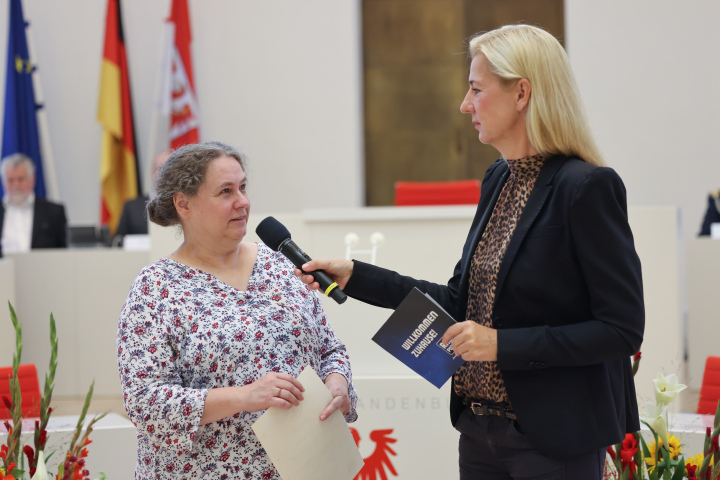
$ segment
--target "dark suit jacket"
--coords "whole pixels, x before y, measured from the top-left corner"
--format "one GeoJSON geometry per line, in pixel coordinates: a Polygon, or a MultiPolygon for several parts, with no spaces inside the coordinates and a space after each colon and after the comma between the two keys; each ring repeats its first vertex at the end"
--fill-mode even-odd
{"type": "Polygon", "coordinates": [[[148,196],[139,196],[134,199],[127,201],[124,205],[122,213],[117,228],[116,235],[139,234],[147,234],[149,229],[146,211],[146,206],[149,200],[148,196]]]}
{"type": "Polygon", "coordinates": [[[720,195],[720,191],[713,191],[708,197],[708,203],[705,215],[701,226],[701,230],[698,236],[709,236],[711,232],[711,224],[714,223],[720,222],[720,211],[718,211],[718,198],[720,195]]]}
{"type": "MultiPolygon", "coordinates": [[[[507,249],[499,270],[493,314],[493,325],[498,331],[498,365],[503,376],[510,401],[523,431],[538,449],[549,456],[566,457],[592,451],[621,441],[626,433],[639,430],[637,402],[629,357],[640,349],[644,330],[644,307],[640,264],[627,220],[625,188],[613,169],[593,166],[578,159],[556,156],[545,161],[507,249]]],[[[348,295],[374,305],[395,308],[414,286],[432,296],[459,321],[465,320],[471,260],[509,172],[506,161],[498,160],[487,170],[482,186],[482,196],[459,262],[447,286],[421,281],[357,261],[345,291],[348,295]]],[[[464,406],[453,390],[451,401],[451,419],[454,425],[464,406]]]]}
{"type": "MultiPolygon", "coordinates": [[[[50,248],[67,248],[67,222],[63,205],[53,203],[41,198],[35,198],[31,242],[31,249],[50,248]]],[[[4,221],[4,206],[0,202],[0,238],[2,237],[2,233],[4,221]]]]}

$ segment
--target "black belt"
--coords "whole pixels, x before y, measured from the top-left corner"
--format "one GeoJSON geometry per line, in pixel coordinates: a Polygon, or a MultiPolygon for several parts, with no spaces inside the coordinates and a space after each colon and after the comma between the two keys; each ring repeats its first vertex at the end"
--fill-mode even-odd
{"type": "Polygon", "coordinates": [[[509,419],[516,420],[517,418],[515,414],[511,408],[500,405],[487,405],[483,403],[474,401],[469,401],[468,406],[475,415],[482,416],[492,415],[494,416],[505,417],[509,419]]]}

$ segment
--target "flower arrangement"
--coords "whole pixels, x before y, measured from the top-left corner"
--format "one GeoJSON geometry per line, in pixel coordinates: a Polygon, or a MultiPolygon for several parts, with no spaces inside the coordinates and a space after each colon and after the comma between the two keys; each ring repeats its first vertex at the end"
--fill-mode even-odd
{"type": "MultiPolygon", "coordinates": [[[[21,396],[18,374],[22,350],[22,327],[11,304],[9,303],[10,314],[16,335],[15,352],[13,356],[13,374],[10,380],[10,398],[3,396],[2,401],[11,413],[12,421],[5,420],[4,424],[8,432],[6,444],[0,445],[0,480],[20,480],[26,478],[25,473],[29,474],[32,480],[49,480],[53,477],[48,471],[46,461],[57,452],[52,452],[45,458],[45,452],[48,436],[46,428],[52,412],[50,405],[53,390],[57,359],[58,343],[54,318],[50,314],[50,335],[51,357],[48,371],[45,377],[44,390],[41,398],[39,419],[35,421],[33,445],[25,445],[22,449],[23,457],[20,452],[22,427],[21,396]]],[[[69,447],[65,454],[65,460],[59,465],[57,473],[54,477],[57,480],[89,480],[89,472],[85,467],[85,458],[88,454],[87,446],[91,443],[89,437],[95,423],[105,416],[105,413],[94,416],[83,432],[83,426],[94,388],[94,380],[88,392],[69,447]]],[[[101,473],[101,480],[105,478],[101,473]]]]}
{"type": "MultiPolygon", "coordinates": [[[[650,430],[654,439],[648,444],[640,432],[628,433],[622,442],[608,448],[604,479],[631,480],[717,480],[720,476],[720,450],[718,446],[718,438],[720,434],[720,401],[715,415],[712,428],[707,428],[703,451],[690,457],[685,457],[682,453],[683,446],[678,438],[667,431],[668,421],[667,407],[686,386],[678,383],[677,376],[673,374],[664,377],[660,372],[654,381],[655,403],[647,403],[640,415],[641,420],[650,430]]],[[[641,356],[640,351],[633,359],[633,375],[637,372],[641,356]]]]}

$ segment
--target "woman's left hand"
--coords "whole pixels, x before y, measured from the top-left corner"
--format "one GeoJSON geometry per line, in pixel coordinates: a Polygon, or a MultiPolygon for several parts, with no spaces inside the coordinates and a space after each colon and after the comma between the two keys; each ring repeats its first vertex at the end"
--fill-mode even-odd
{"type": "Polygon", "coordinates": [[[350,400],[348,394],[348,384],[346,378],[342,375],[338,373],[331,373],[326,378],[324,383],[332,395],[333,398],[326,408],[320,413],[320,420],[326,420],[331,414],[337,410],[340,410],[343,414],[347,414],[351,409],[350,400]]]}
{"type": "Polygon", "coordinates": [[[497,361],[497,330],[484,326],[472,321],[464,321],[451,326],[447,330],[444,334],[442,340],[444,345],[452,340],[452,347],[456,355],[460,356],[467,361],[497,361]]]}

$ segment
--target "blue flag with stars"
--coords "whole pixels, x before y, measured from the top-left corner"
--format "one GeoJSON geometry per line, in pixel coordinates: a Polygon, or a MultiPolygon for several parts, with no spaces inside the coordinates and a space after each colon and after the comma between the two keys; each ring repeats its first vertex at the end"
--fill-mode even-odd
{"type": "MultiPolygon", "coordinates": [[[[10,0],[9,30],[7,60],[6,83],[1,158],[16,153],[23,153],[32,159],[35,165],[35,196],[45,198],[46,194],[39,140],[37,116],[36,111],[41,106],[36,105],[32,75],[35,68],[30,60],[26,35],[26,29],[27,25],[24,19],[21,0],[10,0]]],[[[0,196],[4,193],[0,182],[0,196]]]]}

